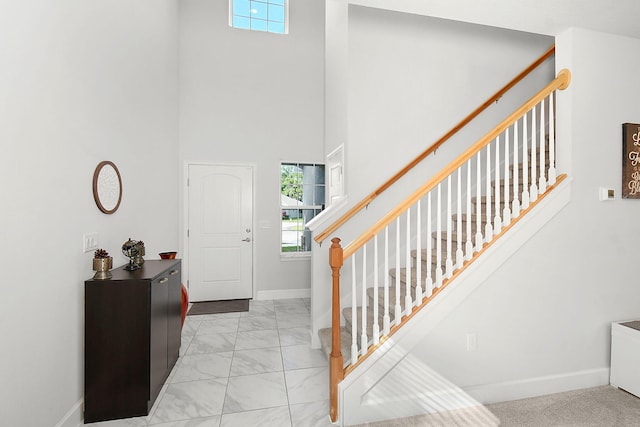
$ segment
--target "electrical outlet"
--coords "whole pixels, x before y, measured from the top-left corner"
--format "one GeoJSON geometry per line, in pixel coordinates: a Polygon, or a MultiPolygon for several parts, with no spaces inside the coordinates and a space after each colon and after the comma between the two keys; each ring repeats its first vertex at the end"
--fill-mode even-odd
{"type": "Polygon", "coordinates": [[[83,251],[85,252],[89,252],[98,249],[98,233],[93,232],[95,233],[89,233],[83,234],[83,251]]]}
{"type": "Polygon", "coordinates": [[[466,337],[466,344],[467,350],[468,352],[477,350],[477,334],[475,333],[468,333],[466,337]]]}

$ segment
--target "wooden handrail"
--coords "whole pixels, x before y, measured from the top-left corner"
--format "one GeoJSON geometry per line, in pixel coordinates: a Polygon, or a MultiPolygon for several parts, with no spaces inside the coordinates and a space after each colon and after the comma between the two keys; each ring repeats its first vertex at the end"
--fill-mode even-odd
{"type": "Polygon", "coordinates": [[[363,199],[314,238],[317,243],[321,243],[351,218],[367,206],[376,198],[385,191],[428,156],[434,152],[449,139],[492,104],[498,100],[509,90],[518,83],[555,53],[555,45],[552,45],[546,52],[493,95],[429,147],[398,172],[381,186],[363,199]]]}
{"type": "Polygon", "coordinates": [[[492,130],[470,147],[463,153],[424,184],[370,228],[342,250],[344,259],[348,258],[388,225],[446,178],[454,172],[483,148],[498,136],[556,89],[563,90],[568,87],[571,79],[570,70],[564,69],[559,72],[557,77],[530,99],[512,113],[492,130]]]}

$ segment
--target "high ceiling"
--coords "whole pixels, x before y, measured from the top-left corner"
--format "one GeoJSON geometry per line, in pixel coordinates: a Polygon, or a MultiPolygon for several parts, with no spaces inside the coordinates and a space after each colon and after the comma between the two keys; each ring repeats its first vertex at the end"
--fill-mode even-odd
{"type": "Polygon", "coordinates": [[[349,0],[350,4],[366,6],[396,11],[430,16],[434,17],[554,36],[571,27],[577,27],[636,38],[640,38],[640,0],[349,0]]]}

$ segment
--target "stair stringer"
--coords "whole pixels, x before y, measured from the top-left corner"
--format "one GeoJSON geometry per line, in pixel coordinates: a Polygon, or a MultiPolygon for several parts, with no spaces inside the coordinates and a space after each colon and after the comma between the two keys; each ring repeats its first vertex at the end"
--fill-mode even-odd
{"type": "Polygon", "coordinates": [[[512,225],[510,229],[488,247],[481,256],[463,270],[456,279],[425,307],[414,315],[406,324],[384,342],[370,355],[350,372],[338,386],[338,423],[343,426],[473,407],[478,404],[459,388],[443,379],[421,361],[411,357],[411,350],[435,328],[441,321],[457,307],[514,253],[570,202],[571,194],[571,178],[567,177],[541,199],[537,201],[536,206],[512,225]],[[393,393],[384,392],[391,388],[393,393]],[[419,387],[410,387],[416,383],[419,387]],[[437,378],[443,381],[433,381],[437,378]]]}

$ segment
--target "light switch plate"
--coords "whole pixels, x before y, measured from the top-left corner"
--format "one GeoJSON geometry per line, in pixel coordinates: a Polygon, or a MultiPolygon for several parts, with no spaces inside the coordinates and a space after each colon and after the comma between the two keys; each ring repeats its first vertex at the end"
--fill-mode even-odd
{"type": "Polygon", "coordinates": [[[85,252],[89,252],[98,249],[98,233],[94,232],[95,233],[87,233],[83,234],[83,251],[85,252]]]}

